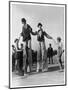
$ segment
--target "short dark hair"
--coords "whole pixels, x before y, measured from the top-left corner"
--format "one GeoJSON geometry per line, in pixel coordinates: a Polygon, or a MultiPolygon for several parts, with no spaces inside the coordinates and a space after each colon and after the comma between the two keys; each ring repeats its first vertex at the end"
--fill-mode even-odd
{"type": "Polygon", "coordinates": [[[57,37],[57,39],[60,43],[61,40],[61,37],[57,37]]]}
{"type": "Polygon", "coordinates": [[[22,18],[21,21],[25,23],[26,23],[26,19],[24,18],[22,18]]]}
{"type": "Polygon", "coordinates": [[[42,24],[40,23],[38,23],[37,27],[41,26],[42,28],[42,24]]]}

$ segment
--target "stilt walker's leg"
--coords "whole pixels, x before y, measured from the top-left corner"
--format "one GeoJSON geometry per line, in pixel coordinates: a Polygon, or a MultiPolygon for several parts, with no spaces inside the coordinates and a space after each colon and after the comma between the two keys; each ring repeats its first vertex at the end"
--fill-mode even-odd
{"type": "Polygon", "coordinates": [[[42,45],[42,55],[43,67],[43,71],[47,71],[48,70],[48,66],[47,57],[47,53],[45,45],[45,42],[43,42],[42,45]]]}
{"type": "Polygon", "coordinates": [[[31,40],[29,40],[28,43],[28,48],[29,46],[28,53],[28,59],[30,72],[32,71],[32,55],[31,44],[31,40]]]}
{"type": "Polygon", "coordinates": [[[36,72],[39,72],[40,66],[40,42],[39,45],[37,53],[37,67],[36,72]]]}
{"type": "Polygon", "coordinates": [[[23,48],[23,66],[24,74],[26,74],[26,61],[27,57],[26,50],[26,43],[25,41],[23,48]]]}

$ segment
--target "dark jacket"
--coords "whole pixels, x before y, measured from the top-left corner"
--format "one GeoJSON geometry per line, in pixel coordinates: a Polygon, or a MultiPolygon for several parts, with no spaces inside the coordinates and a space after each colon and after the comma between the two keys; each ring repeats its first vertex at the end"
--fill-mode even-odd
{"type": "Polygon", "coordinates": [[[46,32],[41,29],[39,31],[38,29],[37,36],[37,40],[41,42],[42,41],[44,41],[44,37],[45,35],[48,39],[52,39],[53,38],[46,33],[46,32]],[[39,32],[41,32],[41,36],[40,37],[39,32]]]}
{"type": "Polygon", "coordinates": [[[52,48],[49,47],[47,52],[48,56],[48,57],[52,57],[53,55],[53,48],[51,47],[52,48]]]}
{"type": "Polygon", "coordinates": [[[27,24],[27,28],[26,30],[23,26],[21,36],[23,36],[23,41],[30,40],[31,40],[31,35],[29,34],[35,35],[34,31],[33,33],[31,26],[30,28],[30,25],[27,24]]]}

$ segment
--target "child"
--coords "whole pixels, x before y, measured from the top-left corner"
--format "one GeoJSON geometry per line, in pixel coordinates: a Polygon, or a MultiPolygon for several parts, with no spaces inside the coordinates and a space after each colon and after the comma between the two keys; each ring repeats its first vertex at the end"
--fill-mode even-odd
{"type": "Polygon", "coordinates": [[[30,72],[32,71],[32,56],[31,43],[31,34],[34,35],[34,31],[33,33],[31,26],[28,24],[27,23],[26,19],[24,18],[21,19],[22,25],[22,30],[20,38],[21,37],[22,37],[23,45],[23,69],[26,76],[26,63],[27,57],[28,59],[29,64],[30,72]],[[27,46],[29,48],[30,49],[26,50],[27,46]],[[27,51],[28,52],[28,58],[27,56],[27,51]]]}
{"type": "Polygon", "coordinates": [[[15,44],[15,71],[19,72],[19,58],[18,55],[19,57],[18,52],[18,48],[19,50],[18,45],[19,39],[16,38],[14,42],[15,44]]]}
{"type": "Polygon", "coordinates": [[[39,44],[39,46],[37,54],[37,71],[38,73],[40,68],[42,71],[43,72],[48,70],[47,59],[47,53],[45,44],[45,40],[44,36],[48,38],[48,39],[52,39],[53,38],[49,35],[44,31],[43,32],[42,24],[40,23],[38,23],[38,29],[37,36],[37,40],[39,44]]]}
{"type": "Polygon", "coordinates": [[[62,71],[62,62],[61,58],[63,53],[64,52],[63,47],[61,40],[61,38],[59,37],[57,37],[57,44],[56,42],[57,46],[57,55],[59,63],[60,71],[62,71]]]}
{"type": "Polygon", "coordinates": [[[49,59],[49,63],[50,65],[50,61],[51,59],[53,65],[53,49],[51,44],[50,43],[47,51],[47,56],[49,59]]]}

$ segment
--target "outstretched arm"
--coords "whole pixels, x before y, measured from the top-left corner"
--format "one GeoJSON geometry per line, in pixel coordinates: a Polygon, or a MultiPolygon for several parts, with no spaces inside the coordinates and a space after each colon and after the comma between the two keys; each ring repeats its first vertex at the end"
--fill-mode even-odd
{"type": "Polygon", "coordinates": [[[45,32],[44,31],[44,35],[49,39],[54,39],[52,37],[45,32]]]}
{"type": "Polygon", "coordinates": [[[33,35],[37,35],[37,31],[33,32],[32,30],[31,33],[33,35]]]}
{"type": "Polygon", "coordinates": [[[37,31],[33,32],[31,27],[30,30],[30,31],[32,35],[37,35],[37,31]]]}

